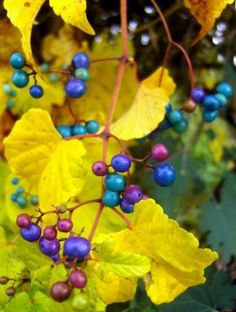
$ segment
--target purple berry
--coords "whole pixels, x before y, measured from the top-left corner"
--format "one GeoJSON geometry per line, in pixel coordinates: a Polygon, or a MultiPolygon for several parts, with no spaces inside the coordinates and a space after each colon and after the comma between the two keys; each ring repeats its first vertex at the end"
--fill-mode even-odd
{"type": "Polygon", "coordinates": [[[86,274],[83,270],[79,269],[79,270],[76,269],[72,271],[69,276],[69,281],[73,287],[78,288],[84,288],[86,286],[87,282],[87,278],[86,274]]]}
{"type": "Polygon", "coordinates": [[[39,240],[39,247],[43,254],[50,256],[54,256],[54,255],[58,254],[58,253],[60,249],[60,244],[58,240],[57,239],[53,240],[48,240],[43,237],[39,240]]]}
{"type": "Polygon", "coordinates": [[[141,200],[143,196],[143,194],[141,188],[137,185],[130,184],[125,190],[124,197],[130,204],[134,204],[141,200]]]}
{"type": "Polygon", "coordinates": [[[52,285],[50,292],[53,299],[58,302],[62,302],[66,300],[70,297],[71,291],[71,287],[65,282],[60,281],[62,282],[57,282],[52,285]]]}
{"type": "Polygon", "coordinates": [[[165,161],[169,156],[169,152],[167,148],[164,144],[157,144],[152,147],[151,154],[152,158],[158,161],[165,161]]]}
{"type": "Polygon", "coordinates": [[[22,228],[28,228],[31,224],[32,222],[30,216],[27,214],[22,214],[18,215],[16,222],[19,227],[22,228]]]}
{"type": "Polygon", "coordinates": [[[88,255],[91,249],[91,246],[90,241],[82,237],[79,237],[73,236],[66,239],[64,245],[64,254],[67,256],[74,258],[82,258],[88,255]]]}
{"type": "Polygon", "coordinates": [[[58,230],[65,233],[70,232],[73,227],[73,221],[72,223],[71,219],[67,218],[69,219],[63,219],[59,220],[57,224],[58,230]]]}
{"type": "Polygon", "coordinates": [[[105,176],[108,172],[108,167],[106,163],[102,161],[97,161],[93,164],[92,169],[93,173],[98,176],[105,176]]]}
{"type": "Polygon", "coordinates": [[[198,103],[201,103],[204,99],[206,95],[204,90],[202,88],[196,87],[197,88],[193,88],[191,94],[191,96],[192,100],[198,103]]]}
{"type": "Polygon", "coordinates": [[[54,240],[55,238],[56,240],[57,234],[57,229],[56,231],[55,227],[51,226],[47,226],[44,230],[43,234],[44,238],[50,241],[54,240]]]}
{"type": "Polygon", "coordinates": [[[122,211],[125,213],[132,213],[134,210],[134,205],[129,202],[128,202],[126,198],[122,198],[120,202],[120,206],[122,211]]]}
{"type": "Polygon", "coordinates": [[[37,224],[31,223],[31,225],[29,227],[25,228],[21,228],[20,233],[23,239],[25,239],[27,241],[32,242],[36,241],[40,238],[41,234],[41,229],[37,224]]]}
{"type": "Polygon", "coordinates": [[[82,96],[83,96],[86,91],[86,87],[85,83],[81,80],[75,79],[70,79],[72,80],[68,80],[66,84],[65,89],[67,95],[72,98],[78,98],[82,96]]]}
{"type": "Polygon", "coordinates": [[[55,256],[50,256],[51,259],[55,262],[59,261],[60,260],[60,256],[58,255],[53,255],[55,256]]]}
{"type": "Polygon", "coordinates": [[[131,165],[131,160],[127,155],[123,154],[118,154],[114,156],[111,161],[111,165],[114,170],[118,172],[125,172],[129,170],[131,165]]]}

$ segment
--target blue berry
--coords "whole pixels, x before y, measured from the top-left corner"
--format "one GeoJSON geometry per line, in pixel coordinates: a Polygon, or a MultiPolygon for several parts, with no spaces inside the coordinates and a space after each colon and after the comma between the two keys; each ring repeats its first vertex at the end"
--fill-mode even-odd
{"type": "Polygon", "coordinates": [[[6,104],[7,109],[12,109],[14,106],[14,101],[10,100],[8,100],[6,104]]]}
{"type": "Polygon", "coordinates": [[[172,126],[168,119],[166,117],[158,126],[158,130],[163,131],[169,129],[171,126],[172,128],[172,126]]]}
{"type": "Polygon", "coordinates": [[[72,63],[75,68],[85,68],[87,69],[89,67],[90,63],[89,57],[87,56],[88,55],[82,52],[79,52],[75,54],[72,59],[72,63]]]}
{"type": "Polygon", "coordinates": [[[120,202],[120,206],[122,211],[126,213],[132,213],[134,210],[134,205],[128,202],[126,198],[122,198],[120,202]]]}
{"type": "Polygon", "coordinates": [[[105,179],[105,185],[108,190],[115,192],[119,192],[125,188],[125,179],[122,175],[116,174],[108,174],[105,179]]]}
{"type": "Polygon", "coordinates": [[[86,238],[79,237],[73,236],[75,237],[70,237],[65,240],[64,247],[64,254],[69,257],[74,258],[82,258],[88,255],[91,249],[91,245],[89,240],[85,239],[86,238]]]}
{"type": "Polygon", "coordinates": [[[182,121],[179,122],[173,125],[173,129],[177,132],[180,133],[185,132],[188,128],[188,123],[187,119],[183,118],[182,121]]]}
{"type": "Polygon", "coordinates": [[[92,134],[98,132],[99,128],[100,128],[99,123],[95,120],[91,120],[87,122],[86,125],[87,132],[92,134]]]}
{"type": "Polygon", "coordinates": [[[118,172],[125,172],[129,170],[131,165],[131,159],[126,155],[122,154],[118,154],[114,156],[111,161],[111,165],[114,170],[118,172]]]}
{"type": "Polygon", "coordinates": [[[69,137],[72,136],[72,130],[70,125],[59,125],[58,127],[57,125],[57,130],[63,138],[69,137]]]}
{"type": "Polygon", "coordinates": [[[78,98],[84,95],[86,91],[86,87],[85,83],[81,80],[77,79],[70,79],[72,80],[68,80],[66,84],[65,89],[67,95],[72,98],[78,98]]]}
{"type": "Polygon", "coordinates": [[[114,207],[118,205],[120,201],[120,198],[119,193],[111,191],[107,190],[109,191],[107,191],[103,194],[102,201],[105,206],[113,208],[114,207]]]}
{"type": "Polygon", "coordinates": [[[59,77],[58,74],[54,73],[50,73],[48,77],[50,82],[53,83],[57,83],[59,81],[59,77]]]}
{"type": "Polygon", "coordinates": [[[41,234],[41,228],[37,225],[33,223],[28,227],[26,228],[21,228],[20,233],[23,239],[27,241],[32,242],[36,241],[40,238],[41,234]]]}
{"type": "Polygon", "coordinates": [[[202,88],[196,87],[197,88],[193,88],[191,94],[191,96],[192,100],[198,103],[201,103],[204,99],[206,95],[204,90],[202,88]]]}
{"type": "Polygon", "coordinates": [[[220,93],[224,95],[225,97],[230,98],[233,94],[233,89],[231,85],[229,83],[225,82],[221,82],[221,83],[217,85],[216,89],[217,93],[220,93]]]}
{"type": "Polygon", "coordinates": [[[165,107],[166,113],[170,113],[172,110],[172,106],[169,102],[165,107]]]}
{"type": "Polygon", "coordinates": [[[13,195],[12,193],[10,197],[11,201],[16,202],[17,202],[18,194],[17,193],[13,193],[13,195]]]}
{"type": "Polygon", "coordinates": [[[47,240],[46,238],[42,237],[41,237],[39,241],[39,247],[43,254],[50,256],[54,256],[57,255],[60,249],[60,244],[58,240],[59,239],[51,240],[47,240]]]}
{"type": "Polygon", "coordinates": [[[225,95],[221,94],[222,93],[219,93],[215,94],[215,96],[218,101],[220,105],[220,108],[224,107],[228,104],[228,100],[225,95]]]}
{"type": "Polygon", "coordinates": [[[219,101],[217,99],[214,95],[209,95],[205,97],[203,103],[204,109],[208,111],[214,111],[219,109],[220,105],[219,101]]]}
{"type": "Polygon", "coordinates": [[[16,202],[20,208],[24,208],[27,206],[27,202],[28,203],[26,198],[22,196],[18,196],[16,202]]]}
{"type": "Polygon", "coordinates": [[[75,78],[78,79],[79,79],[85,82],[89,80],[90,76],[88,70],[85,68],[77,68],[74,73],[75,78]]]}
{"type": "Polygon", "coordinates": [[[12,54],[10,58],[10,64],[13,68],[18,69],[22,69],[25,65],[26,62],[24,57],[22,53],[16,52],[12,54]]]}
{"type": "Polygon", "coordinates": [[[211,122],[215,120],[216,119],[218,115],[218,111],[211,111],[203,110],[202,114],[203,120],[207,122],[211,122]]]}
{"type": "Polygon", "coordinates": [[[19,178],[15,177],[11,179],[11,183],[14,185],[17,185],[19,182],[19,178]]]}
{"type": "Polygon", "coordinates": [[[168,163],[163,163],[156,166],[153,173],[154,180],[158,185],[163,186],[168,186],[172,184],[176,179],[176,171],[174,167],[168,163]]]}
{"type": "Polygon", "coordinates": [[[125,190],[124,197],[130,204],[134,204],[138,202],[142,199],[143,195],[141,188],[137,185],[131,184],[125,190]]]}
{"type": "Polygon", "coordinates": [[[19,71],[14,72],[11,79],[12,79],[13,84],[17,87],[19,88],[23,88],[28,84],[29,80],[29,78],[27,72],[23,70],[19,70],[19,71]]]}
{"type": "Polygon", "coordinates": [[[60,257],[59,255],[53,255],[55,256],[50,256],[51,259],[55,262],[59,261],[60,257]]]}
{"type": "Polygon", "coordinates": [[[173,125],[181,121],[182,121],[183,117],[183,115],[181,111],[179,110],[173,110],[169,113],[168,114],[168,118],[169,122],[173,125]]]}
{"type": "Polygon", "coordinates": [[[39,196],[34,195],[32,197],[31,195],[30,202],[32,205],[38,205],[39,202],[38,197],[39,196]]]}
{"type": "Polygon", "coordinates": [[[72,134],[73,136],[78,135],[82,135],[87,134],[87,130],[86,127],[80,124],[75,125],[72,129],[72,134]]]}
{"type": "Polygon", "coordinates": [[[44,92],[43,88],[42,87],[38,85],[35,85],[31,87],[30,90],[30,95],[34,98],[39,98],[43,96],[44,92]]]}
{"type": "Polygon", "coordinates": [[[25,190],[24,189],[22,186],[18,186],[16,190],[17,195],[18,194],[20,194],[24,193],[25,190]]]}

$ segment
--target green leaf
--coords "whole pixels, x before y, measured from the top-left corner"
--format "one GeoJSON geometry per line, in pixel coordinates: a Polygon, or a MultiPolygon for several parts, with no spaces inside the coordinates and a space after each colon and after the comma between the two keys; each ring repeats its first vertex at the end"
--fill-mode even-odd
{"type": "Polygon", "coordinates": [[[236,254],[236,226],[235,228],[236,212],[235,206],[236,198],[236,175],[232,173],[227,176],[221,193],[221,202],[212,201],[205,204],[203,208],[203,213],[201,223],[201,228],[203,232],[209,233],[207,237],[207,243],[215,250],[220,254],[223,260],[229,261],[231,255],[236,254]]]}

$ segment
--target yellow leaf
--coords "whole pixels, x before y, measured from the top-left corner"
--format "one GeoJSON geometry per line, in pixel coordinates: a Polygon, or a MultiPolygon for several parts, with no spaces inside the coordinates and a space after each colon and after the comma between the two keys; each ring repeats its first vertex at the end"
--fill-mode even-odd
{"type": "Polygon", "coordinates": [[[26,179],[35,192],[39,192],[39,198],[41,209],[44,211],[50,209],[52,204],[56,205],[68,200],[73,196],[78,195],[86,181],[86,176],[83,168],[81,159],[85,154],[85,150],[81,141],[64,141],[55,128],[48,112],[38,109],[31,109],[16,123],[11,133],[4,141],[5,147],[5,154],[13,173],[26,179]]]}
{"type": "Polygon", "coordinates": [[[95,34],[93,29],[89,23],[86,16],[86,0],[59,0],[61,1],[55,0],[51,0],[49,1],[51,8],[52,6],[55,13],[55,14],[60,15],[66,23],[68,23],[81,29],[87,33],[92,35],[95,34]]]}
{"type": "Polygon", "coordinates": [[[199,248],[199,243],[195,236],[181,228],[174,220],[170,219],[163,212],[162,208],[151,199],[139,202],[135,207],[135,211],[134,222],[131,230],[127,229],[113,235],[116,246],[114,250],[134,252],[144,255],[152,259],[152,265],[151,278],[146,278],[146,286],[149,294],[154,303],[158,303],[169,302],[186,289],[191,286],[200,284],[204,282],[204,269],[217,259],[218,255],[209,249],[205,249],[199,248]],[[170,292],[168,287],[170,281],[176,291],[170,292]],[[157,296],[156,292],[162,288],[162,290],[157,296]]]}
{"type": "Polygon", "coordinates": [[[221,14],[227,4],[231,4],[235,1],[233,0],[206,0],[202,1],[190,0],[184,0],[184,3],[186,7],[188,7],[197,20],[201,25],[201,30],[194,42],[194,44],[204,37],[214,25],[215,21],[221,14]]]}

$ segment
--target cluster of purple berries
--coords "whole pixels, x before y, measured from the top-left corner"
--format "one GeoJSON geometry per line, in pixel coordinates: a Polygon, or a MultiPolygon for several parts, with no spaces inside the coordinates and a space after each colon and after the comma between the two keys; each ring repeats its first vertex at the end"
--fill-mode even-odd
{"type": "MultiPolygon", "coordinates": [[[[27,214],[20,214],[17,218],[16,222],[18,227],[20,228],[20,234],[23,239],[29,242],[38,242],[39,249],[42,253],[51,258],[54,262],[58,262],[62,257],[66,257],[66,261],[65,264],[67,268],[72,269],[66,281],[60,281],[53,284],[51,288],[51,295],[55,301],[61,302],[67,299],[70,295],[73,288],[79,288],[81,289],[85,287],[87,283],[87,277],[85,272],[81,269],[77,267],[89,254],[91,249],[91,245],[89,240],[81,236],[72,234],[73,223],[70,218],[60,218],[55,226],[46,226],[43,231],[37,221],[32,223],[32,218],[27,214]],[[70,235],[66,238],[60,239],[58,236],[58,232],[63,233],[67,233],[70,235]]],[[[65,213],[67,209],[58,211],[58,213],[65,213]]]]}
{"type": "Polygon", "coordinates": [[[88,69],[90,64],[90,62],[89,58],[86,54],[82,52],[78,52],[73,56],[72,60],[73,74],[73,78],[67,81],[65,88],[65,91],[68,97],[75,99],[75,98],[79,98],[85,94],[86,90],[86,83],[89,79],[90,77],[88,69]]]}
{"type": "MultiPolygon", "coordinates": [[[[26,66],[27,66],[25,58],[23,54],[19,52],[16,52],[11,55],[10,60],[10,65],[16,70],[12,75],[11,79],[14,85],[18,88],[23,88],[27,86],[29,82],[29,76],[30,74],[26,71],[22,69],[26,66]]],[[[43,96],[44,92],[43,88],[39,85],[35,84],[36,85],[31,86],[29,90],[30,95],[34,98],[40,98],[43,96]]]]}
{"type": "Polygon", "coordinates": [[[11,201],[15,203],[21,208],[24,208],[28,205],[29,201],[31,205],[38,205],[38,196],[36,195],[32,195],[28,196],[28,195],[23,187],[19,185],[19,178],[15,177],[11,179],[11,182],[12,184],[17,186],[15,192],[11,194],[11,198],[10,196],[11,201]]]}
{"type": "Polygon", "coordinates": [[[216,86],[216,90],[215,94],[211,94],[207,95],[204,89],[198,87],[193,89],[191,95],[192,100],[201,105],[202,109],[202,116],[203,120],[207,122],[211,122],[215,120],[219,114],[219,110],[225,107],[228,103],[229,98],[233,96],[233,91],[232,87],[229,83],[225,82],[221,82],[216,86]]]}
{"type": "Polygon", "coordinates": [[[6,104],[6,108],[8,109],[12,109],[14,106],[14,98],[15,98],[17,94],[15,90],[13,89],[12,88],[10,84],[8,83],[4,83],[2,88],[4,92],[8,97],[6,104]]]}
{"type": "Polygon", "coordinates": [[[100,127],[99,123],[95,120],[91,120],[86,122],[81,122],[73,126],[69,125],[59,125],[57,126],[57,130],[61,135],[63,138],[67,138],[67,137],[83,135],[88,134],[94,134],[98,132],[100,128],[100,127]]]}

